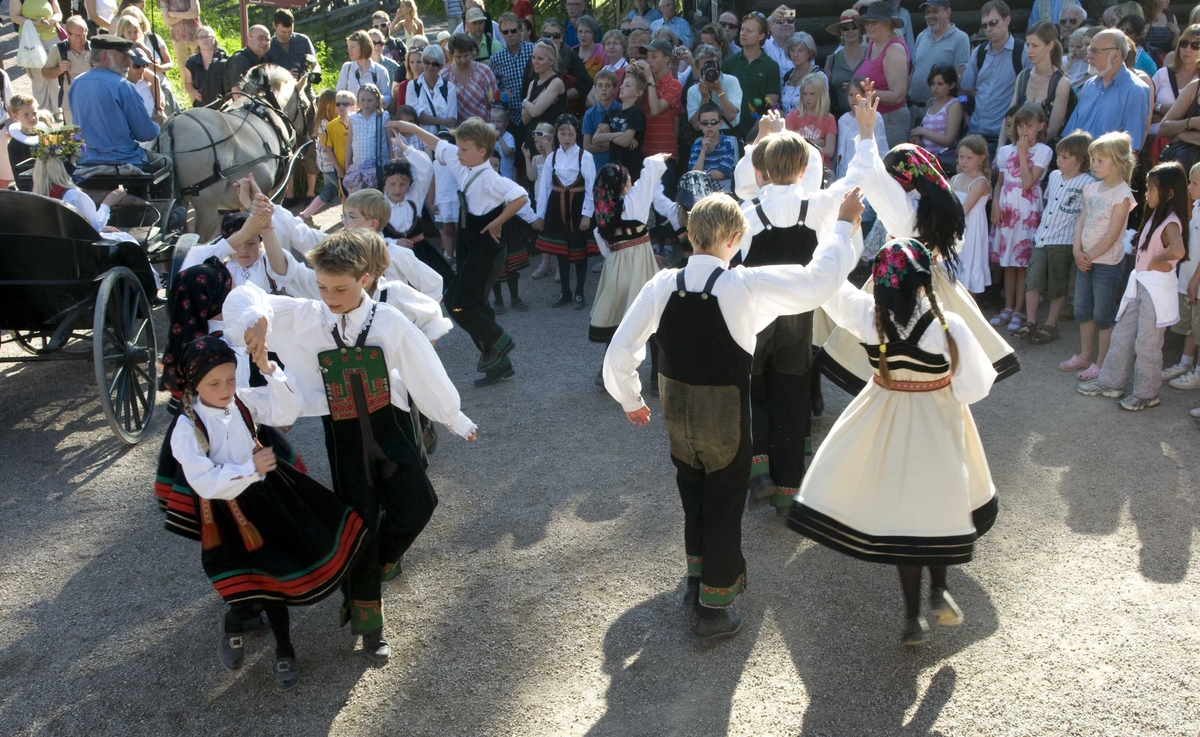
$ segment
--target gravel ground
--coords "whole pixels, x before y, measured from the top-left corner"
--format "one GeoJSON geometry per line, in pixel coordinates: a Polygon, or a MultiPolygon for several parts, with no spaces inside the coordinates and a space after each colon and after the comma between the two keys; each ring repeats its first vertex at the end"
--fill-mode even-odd
{"type": "MultiPolygon", "coordinates": [[[[1140,414],[1123,413],[1111,400],[1081,398],[1054,365],[1077,346],[1073,323],[1063,324],[1063,341],[1051,347],[1020,347],[1023,371],[974,408],[1002,500],[1000,518],[970,564],[950,572],[950,585],[968,618],[961,629],[935,629],[924,649],[900,646],[901,600],[894,571],[840,556],[793,535],[768,509],[746,515],[744,528],[751,587],[738,605],[746,624],[736,640],[703,649],[693,643],[682,610],[682,520],[660,417],[643,429],[626,424],[619,407],[591,382],[603,351],[586,340],[587,313],[549,308],[555,285],[523,279],[530,312],[500,318],[517,339],[516,379],[481,391],[470,386],[476,355],[460,329],[437,347],[481,433],[474,445],[444,433],[430,472],[442,504],[405,561],[405,576],[385,586],[392,662],[373,668],[336,623],[336,598],[292,614],[302,682],[288,695],[272,690],[270,636],[254,638],[242,671],[226,672],[215,658],[215,636],[222,605],[199,568],[197,546],[164,531],[150,490],[155,460],[167,422],[160,412],[151,436],[131,450],[114,441],[99,411],[90,364],[0,366],[0,735],[718,735],[1192,735],[1200,728],[1196,707],[1200,574],[1190,566],[1197,522],[1195,428],[1185,413],[1200,397],[1163,387],[1163,406],[1140,414]]],[[[319,423],[305,419],[291,433],[317,479],[329,483],[319,423]]],[[[827,414],[815,424],[819,441],[850,397],[827,385],[827,414]]]]}
{"type": "MultiPolygon", "coordinates": [[[[460,329],[438,343],[439,352],[481,434],[471,445],[445,433],[430,470],[442,504],[406,560],[404,577],[385,586],[392,662],[375,669],[335,625],[337,598],[293,613],[293,628],[303,680],[292,694],[272,689],[270,637],[255,638],[241,672],[222,670],[213,652],[221,603],[201,573],[196,545],[163,531],[151,492],[153,466],[167,420],[159,414],[152,436],[131,450],[116,444],[98,411],[90,365],[16,365],[0,369],[0,452],[7,478],[0,495],[0,734],[590,735],[1175,735],[1196,733],[1198,573],[1190,567],[1196,514],[1194,428],[1185,413],[1198,396],[1163,388],[1163,406],[1137,415],[1121,412],[1112,401],[1079,397],[1053,366],[1073,347],[1072,324],[1053,348],[1021,348],[1024,369],[975,408],[1002,502],[999,523],[978,546],[977,561],[951,572],[950,584],[968,617],[963,628],[934,630],[926,648],[901,647],[901,599],[894,572],[821,549],[788,531],[768,509],[746,515],[744,528],[751,587],[739,604],[745,627],[735,640],[707,648],[693,644],[682,608],[682,520],[660,417],[637,429],[591,380],[603,352],[586,340],[587,313],[552,308],[553,282],[522,280],[530,311],[501,317],[518,342],[515,379],[485,390],[472,388],[474,352],[460,329]]],[[[318,422],[304,419],[291,433],[318,480],[329,481],[318,422]]],[[[850,397],[827,385],[828,410],[815,429],[821,438],[850,397]]]]}

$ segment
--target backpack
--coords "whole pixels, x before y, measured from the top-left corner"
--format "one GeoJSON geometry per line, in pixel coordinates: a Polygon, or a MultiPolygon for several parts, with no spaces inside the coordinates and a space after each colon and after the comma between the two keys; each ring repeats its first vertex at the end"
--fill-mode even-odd
{"type": "MultiPolygon", "coordinates": [[[[1024,41],[1013,36],[1014,45],[1012,51],[1012,63],[1015,74],[1020,74],[1024,67],[1024,41]]],[[[985,59],[986,51],[990,44],[985,42],[980,44],[976,49],[975,58],[977,75],[982,69],[985,59]]]]}
{"type": "MultiPolygon", "coordinates": [[[[1052,74],[1048,87],[1048,98],[1041,104],[1048,121],[1056,98],[1058,84],[1066,74],[1061,70],[1057,70],[1052,74]]],[[[1016,86],[1018,93],[1018,105],[1028,101],[1025,92],[1030,74],[1030,70],[1023,70],[1017,75],[1016,86]]],[[[1078,96],[1074,88],[1069,85],[1066,116],[1064,120],[1064,124],[1071,118],[1078,101],[1078,96]]]]}

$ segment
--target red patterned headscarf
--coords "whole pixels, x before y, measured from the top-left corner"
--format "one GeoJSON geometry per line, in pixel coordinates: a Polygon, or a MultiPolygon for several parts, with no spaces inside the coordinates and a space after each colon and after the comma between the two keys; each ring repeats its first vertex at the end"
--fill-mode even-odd
{"type": "Polygon", "coordinates": [[[187,269],[179,274],[171,302],[171,324],[167,339],[167,345],[162,357],[163,369],[163,388],[173,392],[182,392],[185,383],[177,370],[184,348],[189,342],[209,334],[208,321],[222,313],[224,300],[233,287],[231,276],[225,265],[215,257],[211,257],[202,263],[187,269]]]}

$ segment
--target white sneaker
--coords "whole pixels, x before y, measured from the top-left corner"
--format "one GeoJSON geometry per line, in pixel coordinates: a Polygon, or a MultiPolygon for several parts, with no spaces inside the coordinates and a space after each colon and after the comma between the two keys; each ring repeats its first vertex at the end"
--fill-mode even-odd
{"type": "Polygon", "coordinates": [[[1200,419],[1200,406],[1198,406],[1189,411],[1189,414],[1191,417],[1200,419]]]}
{"type": "Polygon", "coordinates": [[[1185,364],[1181,362],[1161,370],[1162,381],[1170,381],[1186,374],[1191,373],[1195,370],[1196,366],[1193,364],[1185,364]]]}
{"type": "Polygon", "coordinates": [[[1167,383],[1173,388],[1183,390],[1191,390],[1200,389],[1200,371],[1192,370],[1172,379],[1167,383]]]}

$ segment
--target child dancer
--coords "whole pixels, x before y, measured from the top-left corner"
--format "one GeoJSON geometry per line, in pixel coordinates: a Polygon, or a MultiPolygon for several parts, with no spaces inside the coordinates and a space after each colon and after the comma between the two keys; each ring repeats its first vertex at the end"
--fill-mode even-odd
{"type": "Polygon", "coordinates": [[[342,623],[351,622],[353,634],[362,636],[364,652],[376,662],[386,662],[391,650],[383,634],[382,581],[399,574],[401,558],[429,521],[438,500],[428,480],[411,417],[409,399],[425,415],[450,427],[455,434],[473,441],[477,426],[460,411],[459,397],[428,339],[393,307],[372,301],[363,290],[375,279],[368,271],[369,249],[354,231],[331,235],[308,254],[321,290],[322,301],[267,296],[252,287],[238,287],[226,298],[225,315],[231,330],[246,328],[247,348],[253,355],[271,328],[274,346],[284,360],[302,402],[301,416],[322,416],[335,493],[359,512],[370,531],[362,560],[350,572],[343,590],[342,623]]]}
{"type": "MultiPolygon", "coordinates": [[[[265,196],[260,195],[257,205],[260,216],[256,218],[251,216],[252,209],[227,215],[221,221],[221,237],[214,243],[194,246],[188,250],[181,266],[181,272],[215,257],[228,270],[234,287],[249,282],[272,294],[279,294],[287,280],[288,260],[281,248],[266,248],[264,233],[273,230],[271,219],[273,206],[265,196]]],[[[244,187],[249,191],[245,179],[234,184],[239,191],[244,187]]],[[[273,237],[269,240],[274,247],[278,243],[273,237]]]]}
{"type": "Polygon", "coordinates": [[[509,121],[507,111],[504,105],[496,102],[491,109],[490,118],[492,125],[496,128],[498,136],[494,151],[499,157],[499,173],[506,179],[515,180],[515,140],[512,133],[507,130],[509,121]]]}
{"type": "Polygon", "coordinates": [[[358,111],[349,116],[350,128],[346,144],[346,156],[347,168],[357,165],[359,186],[353,189],[372,188],[379,186],[376,172],[389,159],[390,139],[390,130],[385,127],[389,119],[388,112],[384,109],[380,90],[372,84],[364,84],[357,93],[358,111]]]}
{"type": "Polygon", "coordinates": [[[190,491],[194,504],[191,514],[202,548],[201,560],[206,575],[230,608],[223,619],[218,651],[224,667],[235,671],[244,660],[243,630],[265,612],[276,641],[275,688],[289,691],[300,678],[290,634],[288,606],[315,604],[337,589],[367,547],[368,531],[361,517],[335,495],[276,456],[272,449],[262,447],[257,436],[257,421],[290,426],[300,413],[301,401],[281,369],[267,358],[265,343],[260,343],[252,356],[267,385],[254,390],[237,385],[237,355],[224,341],[209,335],[186,344],[177,367],[185,386],[181,416],[169,436],[171,450],[181,469],[176,484],[190,491]]]}
{"type": "Polygon", "coordinates": [[[1089,147],[1092,175],[1099,180],[1084,187],[1083,209],[1073,236],[1073,255],[1077,268],[1074,304],[1074,313],[1081,334],[1081,353],[1059,364],[1059,371],[1074,372],[1078,381],[1089,381],[1099,378],[1116,318],[1117,298],[1125,268],[1122,241],[1128,216],[1136,202],[1130,184],[1136,160],[1128,133],[1116,132],[1099,137],[1089,147]]]}
{"type": "MultiPolygon", "coordinates": [[[[965,229],[965,221],[960,200],[953,192],[936,158],[923,149],[907,143],[896,147],[880,160],[873,137],[874,119],[860,119],[859,141],[851,167],[864,167],[865,193],[879,217],[879,221],[893,237],[914,238],[927,247],[934,256],[933,282],[943,306],[964,320],[998,372],[998,380],[1017,372],[1019,364],[1013,349],[984,318],[970,295],[954,277],[958,267],[956,249],[965,229]]],[[[832,332],[824,344],[821,367],[825,375],[848,391],[858,393],[874,373],[855,336],[839,327],[832,332]]],[[[869,280],[862,289],[869,292],[874,286],[869,280]]]]}
{"type": "Polygon", "coordinates": [[[637,368],[645,356],[645,343],[654,335],[660,351],[662,405],[685,516],[684,538],[687,566],[686,604],[699,610],[693,633],[702,640],[733,636],[740,628],[740,616],[730,608],[745,586],[746,563],[741,551],[741,520],[750,465],[750,374],[758,326],[782,315],[812,310],[834,293],[856,260],[849,236],[863,210],[857,189],[843,199],[833,237],[820,243],[809,265],[726,269],[742,243],[748,224],[736,202],[725,193],[707,196],[691,210],[689,234],[695,252],[684,269],[662,271],[644,286],[614,335],[604,361],[605,386],[634,425],[647,425],[651,413],[643,400],[637,368]]]}
{"type": "Polygon", "coordinates": [[[1117,324],[1112,333],[1110,348],[1098,379],[1079,384],[1078,392],[1087,396],[1121,397],[1130,374],[1134,374],[1133,392],[1118,403],[1123,410],[1137,411],[1159,405],[1158,390],[1162,382],[1162,345],[1165,328],[1179,321],[1176,265],[1188,255],[1184,234],[1188,215],[1187,178],[1178,162],[1158,164],[1147,175],[1143,224],[1137,242],[1135,271],[1130,275],[1117,317],[1117,324]]]}
{"type": "MultiPolygon", "coordinates": [[[[434,179],[433,163],[425,152],[407,144],[401,135],[396,135],[393,149],[405,159],[389,161],[383,168],[384,192],[391,207],[391,213],[383,232],[398,247],[409,249],[415,257],[439,275],[444,284],[453,277],[453,272],[442,251],[436,248],[425,238],[421,212],[434,179]]],[[[397,123],[389,123],[393,128],[397,123]]]]}
{"type": "MultiPolygon", "coordinates": [[[[622,319],[644,285],[658,273],[659,266],[652,248],[647,227],[655,191],[666,168],[664,154],[648,157],[643,170],[643,174],[636,184],[631,184],[628,172],[621,164],[609,164],[602,168],[597,177],[595,195],[596,224],[595,235],[598,246],[605,258],[589,324],[588,337],[591,342],[609,344],[622,319]]],[[[657,349],[651,343],[652,375],[657,372],[657,349]]],[[[594,379],[597,386],[604,387],[602,368],[594,379]]]]}
{"type": "Polygon", "coordinates": [[[515,375],[508,355],[515,347],[514,339],[495,322],[495,313],[488,301],[488,295],[499,271],[498,258],[505,248],[500,242],[503,225],[528,202],[528,196],[518,183],[503,178],[490,166],[489,159],[495,143],[496,131],[491,125],[477,119],[468,119],[455,130],[458,146],[448,143],[412,124],[401,124],[401,132],[416,134],[435,150],[435,158],[448,167],[463,189],[459,192],[461,217],[456,247],[457,274],[445,298],[452,318],[470,334],[481,355],[476,367],[484,376],[476,380],[478,385],[484,386],[515,375]]]}
{"type": "MultiPolygon", "coordinates": [[[[536,193],[538,178],[546,160],[556,147],[555,136],[553,126],[548,123],[539,123],[531,134],[535,152],[531,154],[527,146],[522,146],[525,157],[525,166],[526,176],[536,193]]],[[[553,273],[556,282],[560,280],[554,260],[548,252],[542,252],[539,266],[531,275],[531,279],[540,279],[553,273]]]]}
{"type": "Polygon", "coordinates": [[[995,227],[991,243],[991,260],[1004,268],[1005,308],[989,322],[996,326],[1006,325],[1010,333],[1018,331],[1025,323],[1024,304],[1025,276],[1042,210],[1042,176],[1053,157],[1053,151],[1045,143],[1045,116],[1042,106],[1026,102],[1014,112],[1011,131],[1016,143],[1003,146],[997,151],[999,195],[992,199],[991,220],[995,227]]]}
{"type": "Polygon", "coordinates": [[[316,227],[311,218],[327,204],[340,200],[343,196],[342,185],[346,169],[347,141],[349,134],[349,116],[354,107],[354,97],[350,92],[327,89],[322,92],[317,102],[312,140],[317,148],[318,169],[322,174],[324,181],[322,190],[299,215],[308,226],[316,227]]]}
{"type": "Polygon", "coordinates": [[[939,625],[961,625],[963,614],[947,590],[946,567],[971,561],[974,541],[989,530],[996,517],[997,501],[984,450],[968,406],[987,396],[997,374],[969,327],[958,315],[943,312],[935,295],[930,253],[911,238],[891,241],[876,255],[872,273],[873,295],[845,285],[822,307],[833,320],[863,341],[873,369],[873,379],[844,411],[818,450],[788,520],[793,530],[826,546],[859,559],[898,566],[907,619],[902,642],[914,646],[924,642],[927,625],[920,613],[921,568],[929,566],[932,582],[929,606],[939,625]],[[919,439],[921,453],[913,454],[913,439],[919,439]]]}
{"type": "Polygon", "coordinates": [[[1092,137],[1083,131],[1077,131],[1061,138],[1056,147],[1058,168],[1050,174],[1046,205],[1037,232],[1026,283],[1027,324],[1015,334],[1038,346],[1058,340],[1057,321],[1067,298],[1075,227],[1083,210],[1083,188],[1095,181],[1088,172],[1091,164],[1088,152],[1092,137]],[[1043,292],[1050,298],[1049,314],[1044,324],[1038,325],[1038,308],[1043,292]]]}
{"type": "Polygon", "coordinates": [[[928,101],[921,125],[914,128],[910,134],[910,142],[920,145],[936,156],[948,150],[958,138],[961,130],[963,110],[962,105],[958,100],[958,77],[955,67],[948,65],[934,65],[927,78],[927,82],[933,95],[928,101]]]}
{"type": "Polygon", "coordinates": [[[574,302],[574,309],[581,310],[585,308],[584,293],[588,257],[592,252],[599,253],[591,232],[591,219],[594,212],[593,195],[596,173],[592,155],[582,148],[578,120],[572,114],[562,114],[555,123],[558,146],[545,161],[537,183],[537,216],[545,222],[536,244],[538,250],[557,257],[561,287],[560,298],[551,306],[560,307],[574,302]],[[576,287],[573,294],[570,284],[570,269],[573,264],[576,272],[576,287]]]}
{"type": "MultiPolygon", "coordinates": [[[[519,297],[519,284],[520,272],[529,266],[529,254],[536,241],[537,229],[543,225],[527,202],[518,212],[516,217],[508,219],[502,230],[502,239],[505,244],[505,257],[503,266],[492,288],[495,314],[499,315],[507,312],[502,295],[502,284],[507,284],[513,309],[522,312],[529,310],[528,305],[519,297]]],[[[502,163],[498,143],[490,159],[493,169],[499,172],[502,163]]]]}
{"type": "MultiPolygon", "coordinates": [[[[1200,308],[1196,307],[1197,292],[1200,288],[1200,277],[1196,277],[1197,265],[1200,261],[1200,163],[1193,166],[1189,176],[1188,195],[1192,205],[1188,231],[1188,256],[1180,263],[1178,276],[1179,305],[1181,320],[1172,327],[1172,331],[1186,336],[1180,362],[1162,371],[1162,378],[1173,388],[1185,390],[1200,389],[1200,372],[1196,364],[1197,342],[1200,337],[1200,308]]],[[[1200,407],[1191,411],[1193,417],[1200,418],[1200,407]]]]}
{"type": "Polygon", "coordinates": [[[837,151],[837,120],[828,112],[830,108],[827,77],[821,72],[814,72],[805,76],[800,83],[801,105],[787,114],[785,123],[788,130],[796,132],[821,151],[824,165],[827,169],[832,166],[834,157],[837,151]]]}
{"type": "Polygon", "coordinates": [[[961,244],[958,248],[959,268],[956,275],[967,291],[977,294],[982,292],[992,284],[989,253],[987,200],[991,192],[987,142],[982,136],[971,135],[963,138],[957,149],[957,173],[951,181],[954,192],[962,203],[966,223],[961,244]]]}
{"type": "MultiPolygon", "coordinates": [[[[433,214],[435,223],[439,230],[445,259],[452,264],[456,263],[455,251],[458,224],[461,216],[458,194],[463,183],[458,181],[453,170],[436,156],[431,156],[434,166],[434,199],[433,214]]],[[[449,131],[440,131],[435,137],[452,145],[456,142],[454,134],[449,131]]],[[[436,151],[433,145],[427,144],[427,150],[436,151]]],[[[418,137],[423,143],[425,138],[418,137]]]]}

